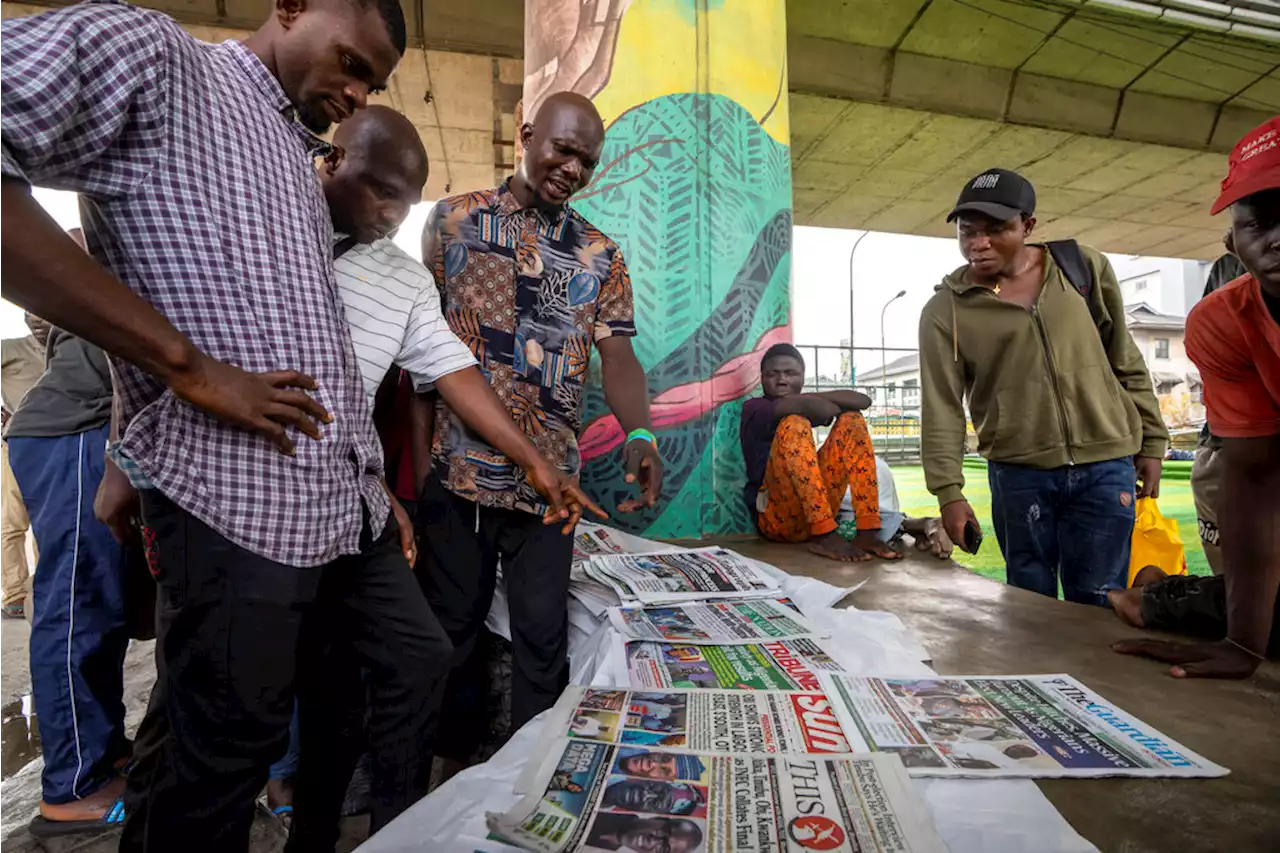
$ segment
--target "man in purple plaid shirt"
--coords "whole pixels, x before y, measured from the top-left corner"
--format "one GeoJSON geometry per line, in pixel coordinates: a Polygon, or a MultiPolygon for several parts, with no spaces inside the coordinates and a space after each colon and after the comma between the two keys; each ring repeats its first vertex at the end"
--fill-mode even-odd
{"type": "MultiPolygon", "coordinates": [[[[2,24],[3,284],[6,297],[110,352],[116,373],[121,439],[113,454],[139,486],[149,562],[158,584],[157,687],[139,747],[122,850],[245,851],[255,798],[286,745],[297,656],[318,653],[327,642],[351,642],[371,678],[371,753],[397,757],[374,792],[374,830],[425,792],[429,694],[451,650],[397,544],[381,479],[381,457],[333,277],[331,221],[312,161],[323,144],[310,134],[349,116],[383,85],[405,49],[404,21],[397,0],[277,0],[271,19],[244,43],[202,44],[165,16],[108,0],[100,0],[2,24]],[[30,184],[78,192],[91,259],[79,251],[30,197],[30,184]]],[[[96,701],[104,675],[92,669],[95,638],[77,633],[74,608],[92,606],[94,577],[73,578],[78,598],[46,624],[64,629],[60,660],[32,660],[32,667],[60,665],[73,670],[71,695],[35,698],[44,736],[74,739],[75,768],[47,775],[41,814],[32,828],[46,834],[120,821],[119,783],[103,744],[77,726],[77,704],[96,701]]],[[[295,825],[335,817],[342,795],[299,786],[295,825]]]]}

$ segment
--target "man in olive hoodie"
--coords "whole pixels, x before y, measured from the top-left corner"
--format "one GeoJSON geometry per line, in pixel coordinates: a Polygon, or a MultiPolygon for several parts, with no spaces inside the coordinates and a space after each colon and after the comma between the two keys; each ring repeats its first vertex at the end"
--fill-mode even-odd
{"type": "Polygon", "coordinates": [[[964,497],[965,397],[978,435],[978,450],[988,461],[995,532],[1006,561],[1008,584],[1056,597],[1060,579],[1067,600],[1106,606],[1106,591],[1126,586],[1135,497],[1156,496],[1168,436],[1146,366],[1126,327],[1121,292],[1109,261],[1097,251],[1068,244],[1079,265],[1070,278],[1045,244],[1027,244],[1036,225],[1033,185],[1014,172],[992,168],[967,183],[947,221],[958,220],[959,245],[968,264],[948,276],[922,312],[919,335],[922,376],[922,452],[927,485],[940,502],[945,529],[956,543],[964,542],[966,525],[978,526],[972,509],[964,497]]]}

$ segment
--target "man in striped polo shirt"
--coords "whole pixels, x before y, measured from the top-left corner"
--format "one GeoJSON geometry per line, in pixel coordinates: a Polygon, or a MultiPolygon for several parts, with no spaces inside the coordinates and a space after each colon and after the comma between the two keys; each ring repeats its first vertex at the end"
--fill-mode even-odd
{"type": "MultiPolygon", "coordinates": [[[[477,367],[471,351],[453,334],[441,311],[439,293],[429,272],[389,238],[421,197],[428,173],[427,155],[415,128],[403,115],[387,107],[371,106],[342,124],[334,135],[334,151],[321,165],[320,176],[334,225],[334,274],[370,412],[378,389],[389,371],[408,373],[416,391],[434,388],[475,432],[519,462],[550,506],[549,521],[575,524],[584,508],[594,508],[577,486],[542,457],[511,418],[477,367]]],[[[330,642],[330,654],[315,657],[315,669],[300,671],[297,750],[272,769],[272,777],[284,776],[292,763],[301,782],[300,795],[325,798],[325,822],[299,822],[294,828],[296,849],[330,849],[336,841],[338,807],[358,757],[364,720],[359,666],[349,643],[330,642]]],[[[372,788],[401,785],[398,758],[370,749],[372,788]]],[[[393,497],[402,548],[411,566],[417,559],[411,520],[393,497]]],[[[267,789],[273,811],[283,811],[291,792],[277,781],[267,789]]],[[[416,766],[429,767],[430,731],[420,746],[426,759],[416,766]]],[[[375,708],[367,723],[373,729],[382,715],[375,708]]],[[[368,743],[384,742],[373,731],[368,743]]],[[[317,627],[340,632],[342,625],[317,627]]],[[[394,667],[393,653],[384,662],[394,667]]]]}

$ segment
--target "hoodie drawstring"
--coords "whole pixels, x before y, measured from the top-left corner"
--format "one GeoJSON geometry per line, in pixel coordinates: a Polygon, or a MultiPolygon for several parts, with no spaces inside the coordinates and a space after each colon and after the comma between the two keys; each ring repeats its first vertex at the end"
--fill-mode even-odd
{"type": "Polygon", "coordinates": [[[956,296],[954,290],[948,287],[950,297],[952,312],[953,361],[953,363],[958,363],[958,334],[957,315],[956,296]]]}

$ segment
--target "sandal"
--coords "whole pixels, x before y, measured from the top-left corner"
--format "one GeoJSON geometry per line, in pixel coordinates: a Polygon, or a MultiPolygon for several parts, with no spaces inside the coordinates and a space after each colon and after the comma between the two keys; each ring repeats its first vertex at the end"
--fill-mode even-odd
{"type": "Polygon", "coordinates": [[[281,827],[287,835],[291,828],[294,807],[290,804],[281,805],[273,808],[264,800],[261,799],[256,802],[259,808],[263,813],[276,821],[281,827]]]}
{"type": "Polygon", "coordinates": [[[3,618],[16,619],[25,619],[25,602],[14,602],[16,603],[4,604],[0,613],[3,618]]]}
{"type": "Polygon", "coordinates": [[[117,800],[100,819],[71,821],[50,820],[42,816],[37,816],[29,823],[28,830],[32,837],[41,839],[62,837],[77,834],[107,830],[121,826],[125,818],[125,810],[122,800],[117,800]]]}

